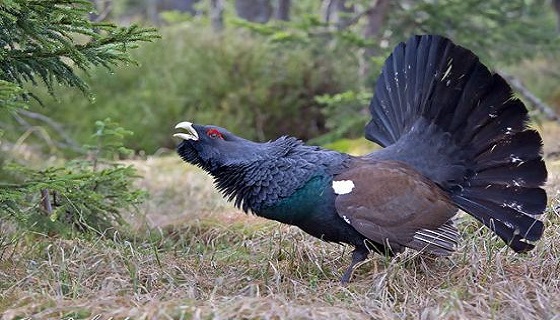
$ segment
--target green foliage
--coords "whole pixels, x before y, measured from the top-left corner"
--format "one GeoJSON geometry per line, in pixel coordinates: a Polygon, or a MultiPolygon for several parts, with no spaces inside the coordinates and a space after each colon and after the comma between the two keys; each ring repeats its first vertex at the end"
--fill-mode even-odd
{"type": "MultiPolygon", "coordinates": [[[[161,17],[172,26],[161,31],[165,38],[155,44],[146,46],[137,51],[136,59],[140,64],[140,68],[115,68],[116,74],[101,69],[88,71],[96,97],[90,101],[77,97],[81,94],[52,86],[60,101],[47,103],[54,119],[62,123],[72,136],[84,144],[95,120],[110,117],[137,134],[126,138],[126,146],[151,153],[162,147],[173,148],[175,143],[170,137],[175,122],[185,119],[197,122],[219,124],[252,139],[269,139],[288,133],[322,143],[344,136],[352,137],[362,134],[363,123],[367,121],[367,98],[386,56],[395,44],[417,33],[441,33],[474,50],[492,67],[514,62],[539,52],[553,54],[558,47],[558,38],[554,34],[554,15],[548,11],[544,0],[484,1],[475,0],[411,1],[392,1],[384,23],[376,39],[365,39],[362,35],[366,15],[360,15],[373,4],[370,0],[347,1],[354,5],[356,18],[346,16],[351,23],[342,27],[325,23],[320,15],[320,2],[292,2],[292,22],[274,21],[264,25],[234,18],[233,4],[225,3],[226,30],[220,35],[212,33],[207,15],[192,17],[186,13],[166,12],[161,17]],[[372,49],[375,55],[364,62],[363,49],[372,49]],[[359,70],[364,64],[369,64],[369,70],[359,70]]],[[[94,34],[75,32],[72,40],[114,34],[96,26],[94,34]]],[[[11,120],[6,122],[6,138],[14,139],[21,134],[11,120]]],[[[130,8],[147,5],[141,1],[124,1],[114,5],[130,8]]],[[[208,12],[208,3],[200,2],[201,12],[208,12]]],[[[44,110],[34,103],[33,112],[44,110]]],[[[31,119],[30,125],[42,124],[31,119]]],[[[49,94],[41,93],[41,101],[49,94]]],[[[91,23],[82,17],[81,23],[91,23]]],[[[50,131],[55,140],[57,132],[50,131]]],[[[128,48],[124,43],[117,48],[128,48]]],[[[80,1],[80,6],[90,6],[80,1]]]]}
{"type": "MultiPolygon", "coordinates": [[[[262,36],[271,42],[278,42],[285,46],[302,45],[310,47],[327,47],[338,52],[342,50],[360,53],[364,49],[374,52],[373,56],[365,56],[369,65],[368,74],[361,74],[362,88],[357,94],[355,90],[318,97],[317,101],[326,105],[323,111],[327,119],[326,126],[330,131],[313,142],[324,143],[345,136],[355,137],[362,134],[363,123],[367,120],[367,101],[385,58],[396,44],[407,39],[413,34],[439,34],[449,37],[458,43],[474,51],[490,68],[503,67],[539,55],[547,57],[557,57],[560,50],[560,39],[555,28],[556,18],[549,8],[548,2],[543,0],[486,1],[476,0],[451,0],[391,1],[384,23],[378,31],[378,37],[373,39],[363,38],[364,16],[358,14],[371,8],[372,1],[349,1],[356,9],[354,22],[341,27],[321,22],[317,14],[301,15],[292,22],[261,25],[244,21],[237,22],[238,25],[262,36]]],[[[319,13],[316,6],[311,12],[319,13]]]]}
{"type": "Polygon", "coordinates": [[[399,3],[395,9],[391,11],[386,28],[392,31],[395,39],[401,41],[416,33],[432,33],[445,35],[476,52],[486,62],[493,66],[501,66],[518,62],[523,59],[530,58],[538,54],[556,55],[560,47],[560,43],[555,26],[555,16],[550,8],[549,2],[544,0],[515,0],[509,1],[489,0],[449,0],[437,1],[424,0],[406,3],[399,3]]]}
{"type": "Polygon", "coordinates": [[[313,140],[312,143],[322,144],[337,140],[346,136],[357,137],[363,135],[363,129],[369,117],[367,110],[364,106],[368,105],[371,98],[371,92],[364,92],[346,91],[332,95],[324,95],[316,97],[317,102],[325,106],[322,110],[327,119],[326,126],[331,129],[328,133],[313,140]]]}
{"type": "MultiPolygon", "coordinates": [[[[362,33],[366,17],[365,13],[375,2],[365,0],[347,1],[347,5],[352,5],[356,12],[349,14],[337,13],[347,19],[339,26],[340,20],[330,24],[324,22],[320,16],[322,10],[317,3],[310,8],[305,2],[294,4],[295,12],[307,6],[307,14],[300,13],[290,22],[275,22],[264,25],[233,18],[234,24],[266,37],[270,41],[279,41],[286,45],[296,42],[310,46],[315,42],[329,45],[329,49],[340,46],[352,51],[367,48],[374,50],[377,56],[385,56],[398,42],[403,41],[415,34],[438,34],[446,36],[476,52],[489,65],[501,65],[514,63],[541,53],[554,57],[560,48],[560,40],[557,36],[556,26],[556,16],[549,10],[550,4],[544,0],[516,0],[504,2],[497,0],[486,1],[476,0],[448,0],[392,1],[389,6],[383,24],[378,31],[378,37],[366,39],[362,33]]],[[[377,76],[379,68],[372,68],[371,81],[377,76]]]]}
{"type": "MultiPolygon", "coordinates": [[[[341,28],[325,23],[319,15],[319,5],[305,1],[292,4],[292,22],[274,21],[265,25],[236,19],[231,4],[226,5],[225,16],[227,27],[221,35],[211,32],[208,18],[169,11],[161,16],[172,25],[162,29],[163,39],[156,44],[147,45],[137,51],[136,59],[140,68],[115,68],[115,73],[108,73],[102,69],[89,71],[95,100],[78,99],[80,94],[66,89],[56,90],[59,101],[54,104],[46,99],[47,94],[40,94],[41,100],[47,103],[54,119],[64,124],[66,130],[83,144],[95,120],[110,117],[136,133],[125,140],[125,144],[131,148],[152,153],[162,147],[173,148],[175,143],[170,137],[176,121],[185,120],[222,125],[248,138],[266,140],[287,133],[318,143],[328,142],[343,136],[354,137],[362,134],[363,125],[367,120],[367,99],[386,56],[395,44],[416,33],[439,33],[449,36],[459,43],[473,49],[490,67],[532,56],[536,52],[556,53],[557,41],[554,33],[554,14],[548,13],[542,0],[528,1],[517,0],[506,3],[498,1],[427,1],[410,2],[400,1],[392,2],[379,38],[363,39],[364,16],[341,28]],[[365,62],[362,55],[365,49],[373,49],[375,54],[365,62]],[[369,69],[361,69],[367,62],[369,69]]],[[[6,137],[14,140],[21,132],[8,121],[6,137]]],[[[357,14],[371,6],[371,1],[353,1],[357,14]]],[[[43,109],[34,103],[32,110],[39,113],[43,109]]],[[[42,124],[31,119],[30,125],[42,124]]],[[[57,132],[50,131],[55,140],[57,132]]]]}
{"type": "Polygon", "coordinates": [[[349,28],[338,30],[321,20],[317,14],[306,14],[293,21],[288,22],[282,21],[277,21],[266,24],[262,24],[234,18],[230,19],[232,25],[246,29],[255,34],[262,36],[264,40],[272,43],[276,43],[278,50],[284,50],[288,48],[299,47],[313,48],[318,52],[324,52],[326,48],[333,53],[340,55],[359,55],[359,50],[371,46],[375,43],[372,39],[365,39],[357,32],[349,28]]]}
{"type": "Polygon", "coordinates": [[[23,89],[16,84],[5,80],[0,80],[0,113],[9,112],[13,111],[19,108],[24,108],[25,106],[20,96],[23,94],[23,89]]]}
{"type": "Polygon", "coordinates": [[[116,122],[113,122],[109,117],[103,121],[95,121],[96,130],[92,137],[95,141],[95,145],[87,145],[84,147],[93,154],[93,159],[104,158],[109,159],[118,157],[122,155],[129,155],[133,153],[133,150],[127,148],[122,144],[125,137],[133,135],[133,132],[120,127],[116,122]]]}
{"type": "MultiPolygon", "coordinates": [[[[63,89],[57,91],[58,101],[53,104],[44,93],[41,98],[52,112],[52,118],[64,124],[69,134],[81,142],[85,141],[92,124],[96,119],[110,117],[122,125],[135,131],[135,135],[127,138],[125,144],[131,148],[152,153],[162,147],[174,148],[176,142],[171,139],[176,122],[187,120],[200,123],[211,123],[223,126],[247,138],[266,140],[285,134],[292,134],[304,139],[321,135],[327,131],[321,105],[315,100],[315,96],[357,88],[356,70],[346,66],[355,65],[353,53],[344,55],[311,47],[295,46],[287,50],[277,44],[264,41],[261,37],[234,30],[227,30],[220,36],[207,27],[195,22],[161,29],[162,38],[158,43],[148,44],[135,51],[135,59],[140,63],[138,68],[117,68],[113,75],[100,70],[91,72],[92,91],[96,92],[95,101],[79,100],[79,92],[63,89]]],[[[38,104],[32,104],[31,111],[42,110],[38,104]]]]}
{"type": "Polygon", "coordinates": [[[75,73],[75,69],[86,71],[96,66],[103,66],[108,69],[120,62],[133,63],[128,54],[129,49],[135,48],[138,41],[150,41],[157,37],[154,29],[139,28],[136,24],[126,28],[107,23],[96,23],[89,20],[88,14],[93,10],[92,3],[86,0],[11,0],[0,3],[0,43],[3,48],[0,58],[0,79],[23,86],[27,82],[37,85],[37,79],[42,80],[51,93],[55,84],[78,88],[84,93],[88,93],[88,86],[82,78],[75,73]]]}
{"type": "Polygon", "coordinates": [[[558,56],[553,59],[545,59],[541,58],[525,61],[519,64],[514,65],[507,68],[508,73],[515,76],[521,80],[523,84],[536,96],[541,98],[544,101],[560,115],[560,71],[560,56],[558,56]]]}
{"type": "MultiPolygon", "coordinates": [[[[49,94],[54,95],[55,86],[78,88],[82,94],[90,95],[89,87],[82,77],[94,67],[102,66],[110,70],[118,64],[133,62],[128,53],[140,41],[150,41],[158,37],[154,29],[135,26],[119,27],[112,24],[91,22],[88,15],[92,10],[92,2],[84,0],[10,0],[0,2],[0,114],[2,118],[0,133],[4,142],[14,138],[8,115],[18,116],[18,109],[26,108],[30,96],[37,97],[29,91],[31,87],[44,84],[49,94]]],[[[142,198],[142,192],[131,186],[137,174],[133,168],[120,165],[111,161],[115,154],[123,152],[122,139],[128,132],[107,119],[97,123],[98,129],[94,134],[88,158],[76,160],[61,166],[33,169],[27,164],[13,161],[17,157],[6,152],[10,148],[10,144],[3,145],[4,149],[0,154],[0,175],[3,181],[0,185],[0,216],[4,219],[13,219],[25,228],[40,232],[70,234],[76,231],[93,231],[101,233],[115,224],[122,224],[121,212],[132,208],[142,198]]]]}
{"type": "Polygon", "coordinates": [[[99,129],[92,135],[93,145],[88,147],[90,153],[87,158],[74,160],[61,167],[52,167],[42,170],[35,170],[17,163],[11,163],[5,167],[10,182],[0,184],[0,209],[2,219],[13,219],[26,229],[44,233],[70,234],[89,231],[101,234],[113,226],[126,224],[121,214],[126,211],[134,211],[136,205],[142,200],[144,193],[133,186],[133,182],[137,177],[136,172],[132,166],[124,166],[109,159],[128,150],[122,147],[122,139],[128,132],[109,120],[96,122],[99,129]]]}

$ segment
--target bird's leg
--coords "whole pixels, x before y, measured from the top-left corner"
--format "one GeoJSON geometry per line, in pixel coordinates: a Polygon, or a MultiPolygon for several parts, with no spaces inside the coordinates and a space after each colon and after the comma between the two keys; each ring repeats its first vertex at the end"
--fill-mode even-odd
{"type": "Polygon", "coordinates": [[[366,259],[369,253],[369,250],[364,246],[358,246],[353,250],[352,255],[352,259],[351,263],[344,273],[341,279],[341,283],[344,285],[348,284],[352,275],[355,266],[366,259]]]}

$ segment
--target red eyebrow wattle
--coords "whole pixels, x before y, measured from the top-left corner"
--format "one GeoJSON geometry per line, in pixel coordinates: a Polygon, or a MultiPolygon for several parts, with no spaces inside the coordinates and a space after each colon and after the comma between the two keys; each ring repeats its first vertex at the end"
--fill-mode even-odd
{"type": "Polygon", "coordinates": [[[218,130],[213,128],[209,129],[208,129],[206,133],[207,133],[208,137],[209,136],[217,135],[220,139],[223,139],[223,137],[222,133],[218,130]]]}

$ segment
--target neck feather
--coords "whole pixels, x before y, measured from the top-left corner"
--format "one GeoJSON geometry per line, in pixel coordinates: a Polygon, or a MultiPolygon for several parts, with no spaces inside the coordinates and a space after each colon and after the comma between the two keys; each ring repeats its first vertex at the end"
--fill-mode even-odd
{"type": "Polygon", "coordinates": [[[311,146],[306,146],[300,141],[294,138],[283,137],[274,141],[263,144],[262,152],[255,158],[249,161],[237,162],[222,166],[210,172],[214,177],[216,186],[229,201],[234,201],[235,206],[242,209],[246,212],[254,212],[258,214],[263,207],[270,206],[289,196],[315,176],[332,174],[341,167],[344,161],[348,159],[348,155],[311,146]]]}

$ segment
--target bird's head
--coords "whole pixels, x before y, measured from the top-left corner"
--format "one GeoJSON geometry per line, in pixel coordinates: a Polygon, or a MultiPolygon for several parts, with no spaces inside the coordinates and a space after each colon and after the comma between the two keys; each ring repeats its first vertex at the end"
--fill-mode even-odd
{"type": "Polygon", "coordinates": [[[173,136],[182,139],[176,150],[184,161],[199,166],[205,170],[211,172],[222,166],[241,165],[258,158],[263,148],[263,144],[250,141],[239,137],[231,133],[223,128],[211,125],[204,125],[194,124],[190,122],[181,122],[174,127],[182,131],[174,134],[173,136]]]}

